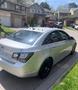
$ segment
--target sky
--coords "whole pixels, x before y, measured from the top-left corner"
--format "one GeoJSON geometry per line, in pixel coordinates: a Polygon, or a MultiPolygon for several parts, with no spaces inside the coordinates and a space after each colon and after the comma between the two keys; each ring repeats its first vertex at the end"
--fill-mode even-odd
{"type": "Polygon", "coordinates": [[[52,7],[55,9],[59,6],[62,5],[69,4],[67,3],[76,2],[74,3],[78,4],[78,0],[36,0],[36,2],[41,3],[42,2],[46,2],[52,7]]]}

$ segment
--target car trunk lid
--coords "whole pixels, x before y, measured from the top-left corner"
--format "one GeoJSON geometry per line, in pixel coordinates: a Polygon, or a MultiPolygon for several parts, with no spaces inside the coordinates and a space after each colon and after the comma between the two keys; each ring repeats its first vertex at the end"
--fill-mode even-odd
{"type": "Polygon", "coordinates": [[[12,57],[12,54],[15,52],[20,52],[24,49],[27,49],[31,47],[30,45],[25,44],[14,41],[6,38],[5,39],[1,39],[0,42],[0,57],[4,59],[4,60],[13,61],[14,61],[12,57]]]}

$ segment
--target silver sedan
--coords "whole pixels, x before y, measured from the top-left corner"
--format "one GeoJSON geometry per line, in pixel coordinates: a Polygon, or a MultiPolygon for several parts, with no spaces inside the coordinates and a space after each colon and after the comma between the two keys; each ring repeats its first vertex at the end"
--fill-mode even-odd
{"type": "Polygon", "coordinates": [[[72,55],[75,51],[76,46],[76,42],[74,38],[70,36],[65,32],[62,30],[55,28],[45,28],[35,27],[33,28],[21,29],[21,30],[15,33],[14,33],[7,37],[0,40],[0,67],[1,67],[6,71],[14,75],[22,78],[25,77],[29,77],[38,75],[41,78],[46,78],[50,72],[53,65],[60,61],[61,60],[65,57],[70,54],[72,55]]]}

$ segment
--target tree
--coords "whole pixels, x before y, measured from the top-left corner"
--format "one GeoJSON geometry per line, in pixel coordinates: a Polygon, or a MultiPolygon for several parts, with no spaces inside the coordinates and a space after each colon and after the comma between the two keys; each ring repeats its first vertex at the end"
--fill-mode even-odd
{"type": "Polygon", "coordinates": [[[64,12],[69,11],[68,5],[62,5],[58,7],[57,10],[58,11],[62,12],[63,10],[63,12],[66,11],[64,12]]]}
{"type": "Polygon", "coordinates": [[[43,1],[40,5],[41,7],[51,10],[51,9],[48,3],[44,2],[43,1]]]}
{"type": "Polygon", "coordinates": [[[74,3],[69,3],[68,6],[69,9],[73,8],[77,8],[78,6],[77,4],[73,2],[74,3]]]}
{"type": "Polygon", "coordinates": [[[30,23],[30,27],[31,26],[34,27],[32,26],[37,26],[37,18],[35,16],[31,19],[30,23]]]}
{"type": "Polygon", "coordinates": [[[70,3],[68,4],[59,6],[57,9],[57,11],[68,11],[72,8],[77,8],[78,6],[76,3],[70,3]]]}

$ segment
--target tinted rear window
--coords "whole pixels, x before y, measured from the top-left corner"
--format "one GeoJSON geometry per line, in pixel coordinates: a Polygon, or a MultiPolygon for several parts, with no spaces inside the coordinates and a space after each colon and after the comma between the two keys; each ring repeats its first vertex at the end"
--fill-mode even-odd
{"type": "Polygon", "coordinates": [[[10,35],[8,38],[18,42],[25,43],[31,45],[33,45],[37,39],[41,36],[42,33],[41,32],[31,31],[22,30],[22,31],[17,32],[10,35]]]}

